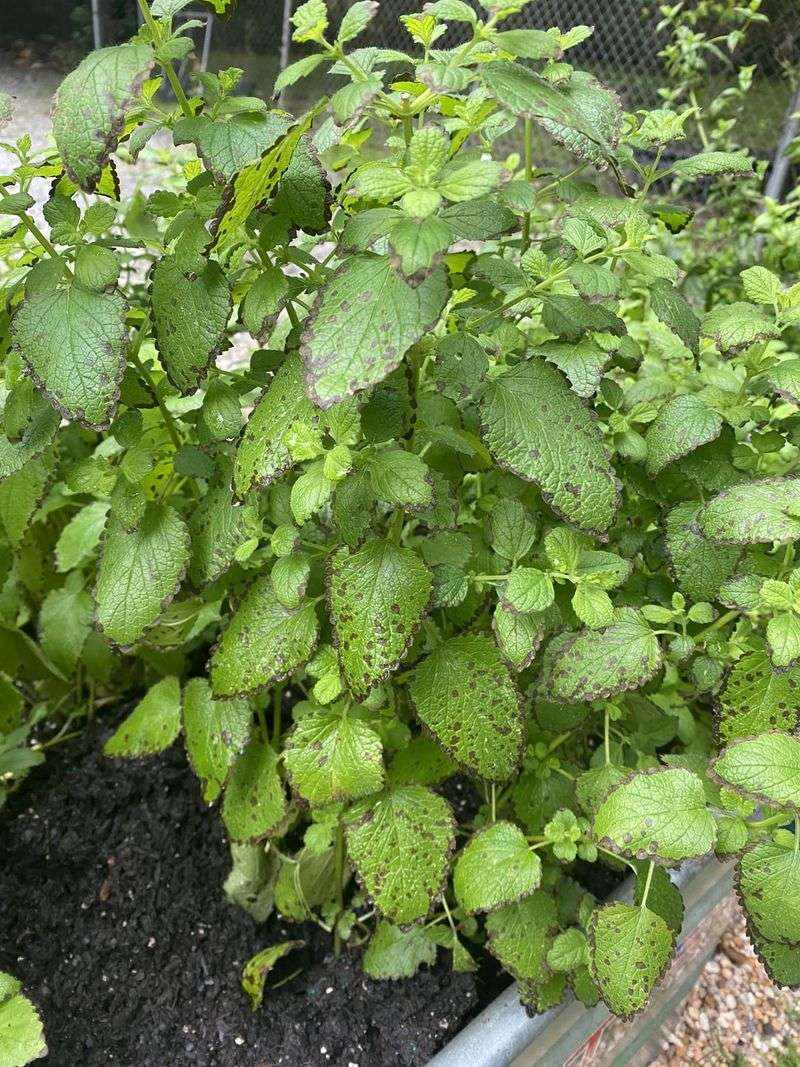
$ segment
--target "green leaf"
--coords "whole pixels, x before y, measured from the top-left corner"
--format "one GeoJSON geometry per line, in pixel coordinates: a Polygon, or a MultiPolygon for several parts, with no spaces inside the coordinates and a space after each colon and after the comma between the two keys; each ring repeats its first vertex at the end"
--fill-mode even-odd
{"type": "Polygon", "coordinates": [[[132,43],[92,51],[62,82],[55,96],[53,107],[53,134],[67,174],[84,191],[91,192],[95,189],[108,159],[115,149],[122,130],[127,109],[139,93],[154,64],[155,58],[152,48],[145,44],[132,43]]]}
{"type": "Polygon", "coordinates": [[[227,116],[212,118],[204,114],[179,120],[174,126],[174,143],[178,145],[193,142],[196,146],[199,154],[217,182],[223,183],[230,180],[242,169],[259,161],[263,154],[273,146],[280,136],[284,136],[292,125],[292,118],[285,111],[237,111],[227,116]]]}
{"type": "Polygon", "coordinates": [[[123,648],[132,646],[158,619],[179,588],[189,558],[189,537],[184,521],[172,507],[149,502],[140,524],[130,533],[113,515],[109,518],[94,591],[98,626],[113,643],[123,648]]]}
{"type": "Polygon", "coordinates": [[[797,946],[800,941],[800,853],[791,848],[785,848],[773,843],[758,843],[746,850],[740,858],[737,873],[737,887],[740,900],[751,923],[761,938],[797,946]]]}
{"type": "MultiPolygon", "coordinates": [[[[60,420],[59,415],[31,383],[27,383],[30,389],[29,404],[26,408],[22,425],[16,429],[13,440],[4,434],[0,434],[0,481],[5,480],[23,468],[26,463],[42,454],[52,442],[58,430],[60,420]]],[[[11,402],[9,399],[6,403],[6,430],[10,433],[8,429],[8,410],[11,402]]]]}
{"type": "Polygon", "coordinates": [[[774,615],[768,622],[766,631],[768,652],[773,665],[779,669],[785,669],[795,665],[800,658],[800,618],[792,612],[784,612],[774,615]]]}
{"type": "Polygon", "coordinates": [[[289,164],[282,178],[272,206],[274,213],[287,216],[295,226],[309,234],[323,233],[329,223],[332,204],[331,190],[325,170],[319,160],[310,137],[306,135],[300,139],[289,164]]]}
{"type": "Polygon", "coordinates": [[[519,58],[532,59],[553,59],[557,57],[560,51],[558,41],[554,33],[537,29],[519,29],[495,33],[492,39],[502,50],[510,53],[519,58]]]}
{"type": "Polygon", "coordinates": [[[42,650],[49,660],[68,676],[74,671],[92,627],[93,603],[89,593],[80,581],[74,585],[69,582],[64,588],[51,590],[44,599],[39,613],[39,639],[42,650]]]}
{"type": "Polygon", "coordinates": [[[431,473],[425,462],[415,454],[400,448],[390,448],[375,453],[370,459],[368,469],[371,484],[376,498],[386,503],[400,506],[407,510],[425,510],[433,504],[433,489],[431,473]]]}
{"type": "Polygon", "coordinates": [[[48,1050],[45,1042],[43,1025],[37,1010],[31,1001],[21,993],[21,985],[13,976],[0,971],[0,1061],[6,1067],[23,1067],[34,1060],[47,1056],[48,1050]]]}
{"type": "Polygon", "coordinates": [[[585,630],[557,657],[552,674],[552,691],[556,699],[571,702],[606,699],[626,691],[640,688],[659,671],[662,661],[661,650],[657,639],[639,612],[631,608],[621,608],[616,612],[615,621],[604,631],[585,630]]]}
{"type": "Polygon", "coordinates": [[[604,351],[592,341],[585,340],[571,343],[549,341],[537,346],[536,353],[560,369],[568,378],[573,392],[585,399],[594,396],[600,383],[603,371],[610,358],[610,354],[604,351]]]}
{"type": "Polygon", "coordinates": [[[498,462],[519,476],[537,484],[544,498],[557,514],[588,532],[602,533],[613,524],[619,504],[619,487],[597,424],[558,370],[542,360],[533,359],[508,370],[488,385],[481,406],[485,442],[498,462]]]}
{"type": "Polygon", "coordinates": [[[364,953],[363,960],[364,972],[371,978],[385,980],[393,980],[412,977],[422,964],[433,965],[436,959],[436,945],[425,929],[419,926],[413,926],[408,929],[402,929],[382,919],[378,924],[364,953]]]}
{"type": "Polygon", "coordinates": [[[225,896],[228,901],[241,907],[258,923],[264,922],[272,912],[275,904],[275,882],[277,877],[279,861],[272,851],[267,851],[263,845],[238,845],[234,843],[230,845],[233,866],[223,886],[225,896]]]}
{"type": "Polygon", "coordinates": [[[593,829],[594,836],[601,845],[626,856],[663,862],[667,865],[707,854],[713,848],[716,836],[715,822],[707,807],[701,778],[682,768],[668,768],[633,774],[628,780],[613,788],[597,812],[593,829]]]}
{"type": "Polygon", "coordinates": [[[504,606],[510,610],[525,614],[545,611],[554,601],[554,589],[552,580],[548,574],[534,567],[518,567],[511,572],[502,589],[502,598],[504,606]]]}
{"type": "Polygon", "coordinates": [[[541,297],[543,303],[542,314],[543,325],[551,332],[569,341],[578,342],[586,332],[607,332],[620,336],[625,332],[625,325],[621,319],[601,304],[585,302],[581,297],[556,293],[545,293],[541,297]]]}
{"type": "Polygon", "coordinates": [[[396,669],[408,650],[418,627],[427,612],[432,588],[431,572],[413,551],[382,540],[371,540],[355,553],[342,548],[333,556],[330,567],[328,605],[339,661],[346,683],[357,699],[361,699],[396,669]]]}
{"type": "Polygon", "coordinates": [[[771,271],[761,266],[753,266],[740,272],[740,275],[747,298],[752,301],[772,306],[776,303],[782,290],[780,278],[771,271]]]}
{"type": "Polygon", "coordinates": [[[498,500],[492,510],[490,518],[491,544],[495,552],[503,558],[513,562],[526,556],[532,547],[536,536],[536,524],[519,501],[513,498],[498,500]]]}
{"type": "Polygon", "coordinates": [[[168,676],[152,686],[133,711],[104,745],[104,755],[111,757],[124,757],[133,758],[157,754],[167,748],[176,740],[181,728],[181,715],[180,686],[177,677],[168,676]]]}
{"type": "Polygon", "coordinates": [[[800,406],[800,359],[788,359],[769,369],[767,373],[768,383],[778,396],[790,403],[800,406]]]}
{"type": "Polygon", "coordinates": [[[249,332],[261,342],[265,342],[276,323],[281,310],[285,307],[289,293],[289,279],[279,267],[269,267],[261,273],[247,292],[241,306],[242,321],[249,332]]]}
{"type": "Polygon", "coordinates": [[[157,261],[152,273],[151,301],[155,338],[160,361],[170,380],[181,393],[194,392],[225,343],[227,325],[232,306],[229,283],[218,263],[210,261],[198,272],[186,270],[176,256],[166,256],[157,261]]]}
{"type": "Polygon", "coordinates": [[[277,77],[274,86],[273,94],[278,94],[285,88],[289,87],[310,74],[327,58],[323,52],[305,56],[286,67],[277,77]]]}
{"type": "Polygon", "coordinates": [[[728,544],[787,543],[800,537],[800,515],[794,514],[800,507],[800,478],[778,477],[742,483],[724,490],[706,504],[699,513],[697,523],[700,534],[715,544],[728,544]]]}
{"type": "Polygon", "coordinates": [[[730,356],[758,341],[778,336],[779,332],[772,319],[766,316],[761,309],[752,304],[744,302],[737,302],[727,305],[720,305],[703,317],[701,331],[703,335],[714,339],[723,355],[730,356]]]}
{"type": "Polygon", "coordinates": [[[691,307],[679,291],[666,279],[656,279],[649,288],[650,308],[659,320],[671,329],[692,353],[697,355],[699,350],[700,322],[691,307]]]}
{"type": "Polygon", "coordinates": [[[0,483],[0,523],[5,530],[9,543],[17,547],[21,542],[44,498],[55,472],[55,457],[52,451],[40,457],[33,457],[18,471],[0,483]]]}
{"type": "Polygon", "coordinates": [[[349,855],[369,895],[384,916],[395,923],[411,923],[426,917],[445,884],[453,842],[454,825],[451,810],[446,801],[427,788],[413,785],[391,789],[358,821],[347,829],[347,841],[349,855]]]}
{"type": "Polygon", "coordinates": [[[523,742],[523,724],[517,688],[494,643],[485,635],[464,635],[444,641],[416,669],[408,691],[418,716],[446,751],[456,762],[489,781],[500,782],[508,780],[518,768],[523,742]]]}
{"type": "Polygon", "coordinates": [[[319,626],[314,605],[308,603],[296,609],[287,609],[277,601],[270,578],[261,577],[253,584],[232,616],[210,660],[210,677],[214,697],[244,697],[285,678],[309,659],[317,643],[319,626]]]}
{"type": "Polygon", "coordinates": [[[609,626],[613,623],[614,615],[614,605],[607,593],[596,585],[586,582],[581,582],[575,589],[571,603],[576,615],[585,625],[594,630],[601,629],[609,626]]]}
{"type": "Polygon", "coordinates": [[[722,174],[751,174],[753,169],[753,160],[743,154],[715,151],[708,151],[678,161],[672,168],[673,173],[682,178],[690,180],[706,176],[714,176],[722,174]]]}
{"type": "Polygon", "coordinates": [[[514,114],[538,120],[546,119],[590,136],[591,130],[584,129],[585,117],[573,104],[567,90],[552,84],[544,78],[520,64],[507,61],[496,61],[482,65],[480,73],[492,94],[502,106],[514,114]]]}
{"type": "Polygon", "coordinates": [[[793,989],[800,987],[800,947],[769,940],[760,937],[751,929],[749,933],[749,938],[757,956],[772,982],[781,987],[793,989]]]}
{"type": "Polygon", "coordinates": [[[607,156],[617,145],[621,132],[623,113],[620,100],[616,93],[602,85],[593,75],[584,71],[573,70],[570,79],[562,89],[578,121],[561,122],[544,116],[539,120],[544,129],[558,142],[579,158],[590,161],[599,169],[604,169],[607,164],[607,156]]]}
{"type": "Polygon", "coordinates": [[[541,881],[542,867],[538,855],[532,851],[520,829],[512,823],[500,821],[487,827],[475,835],[464,848],[456,861],[453,873],[453,888],[460,905],[470,914],[482,911],[491,912],[528,896],[537,889],[541,881]]]}
{"type": "Polygon", "coordinates": [[[249,959],[243,968],[242,977],[242,987],[249,996],[252,1010],[256,1011],[262,1004],[267,976],[280,959],[297,949],[304,947],[306,942],[302,940],[290,940],[265,948],[249,959]]]}
{"type": "Polygon", "coordinates": [[[668,871],[661,867],[654,867],[650,872],[650,862],[640,861],[635,864],[638,869],[634,893],[634,905],[641,906],[646,890],[648,909],[662,917],[677,938],[682,929],[685,909],[683,899],[678,888],[672,880],[668,871]]]}
{"type": "Polygon", "coordinates": [[[230,487],[230,463],[220,464],[216,478],[206,494],[195,506],[189,520],[192,545],[192,556],[189,571],[192,582],[198,589],[207,583],[216,581],[235,562],[237,549],[251,537],[257,537],[261,531],[256,509],[252,505],[235,506],[233,493],[230,487]]]}
{"type": "Polygon", "coordinates": [[[286,433],[294,423],[314,425],[316,420],[314,409],[306,393],[300,359],[291,355],[280,367],[251,414],[236,453],[234,472],[234,483],[237,495],[243,498],[251,489],[262,489],[291,468],[295,462],[285,442],[286,433]]]}
{"type": "Polygon", "coordinates": [[[710,770],[712,777],[721,784],[745,796],[774,807],[794,809],[800,814],[800,739],[783,733],[770,732],[731,743],[714,761],[710,770]]]}
{"type": "Polygon", "coordinates": [[[347,712],[344,707],[303,716],[289,736],[284,758],[292,786],[300,796],[313,807],[344,800],[355,800],[381,789],[383,782],[382,744],[380,738],[366,722],[347,712]]]}
{"type": "Polygon", "coordinates": [[[438,269],[414,289],[396,274],[389,259],[370,255],[353,256],[332,275],[320,291],[307,320],[300,351],[306,368],[309,392],[318,407],[327,408],[336,401],[381,381],[401,362],[407,350],[434,325],[448,297],[448,285],[444,272],[438,269]]]}
{"type": "Polygon", "coordinates": [[[597,909],[593,914],[589,929],[589,942],[592,976],[600,989],[604,1001],[614,1013],[625,1018],[630,1018],[646,1007],[655,986],[665,972],[672,956],[675,940],[674,935],[662,917],[645,907],[636,907],[622,903],[612,903],[597,909]]]}
{"type": "Polygon", "coordinates": [[[647,447],[646,471],[651,477],[659,474],[665,467],[719,436],[723,422],[722,417],[694,394],[683,394],[671,398],[661,409],[649,427],[645,439],[647,447]]]}
{"type": "Polygon", "coordinates": [[[125,325],[126,303],[119,292],[94,292],[73,284],[67,287],[44,290],[27,296],[14,316],[12,327],[14,341],[37,383],[65,417],[77,419],[94,430],[108,427],[115,413],[121,381],[125,370],[127,333],[125,325]]]}
{"type": "Polygon", "coordinates": [[[760,650],[745,655],[735,663],[718,696],[715,711],[715,731],[720,742],[724,744],[737,739],[774,730],[794,731],[798,727],[800,708],[800,668],[777,672],[773,669],[765,652],[760,650]]]}
{"type": "Polygon", "coordinates": [[[393,786],[414,784],[421,785],[437,785],[456,774],[458,768],[431,737],[420,734],[412,738],[406,746],[395,753],[387,772],[387,780],[393,786]]]}
{"type": "Polygon", "coordinates": [[[665,542],[670,566],[679,588],[693,601],[712,601],[718,598],[721,586],[735,571],[742,551],[734,546],[712,545],[697,533],[695,524],[700,508],[696,503],[688,502],[679,505],[668,512],[665,522],[665,542]]]}
{"type": "Polygon", "coordinates": [[[185,744],[190,764],[201,782],[205,802],[210,804],[219,798],[233,762],[244,749],[249,739],[252,719],[252,710],[246,701],[237,699],[214,701],[208,682],[203,678],[193,678],[185,685],[182,709],[185,744]]]}
{"type": "Polygon", "coordinates": [[[417,283],[430,274],[431,270],[441,262],[442,254],[454,240],[451,228],[437,216],[430,216],[424,219],[401,218],[392,226],[388,235],[390,248],[393,253],[396,267],[409,280],[417,283]]]}
{"type": "Polygon", "coordinates": [[[115,285],[119,275],[120,263],[116,254],[111,250],[96,244],[80,246],[77,251],[75,263],[75,278],[77,286],[83,289],[99,292],[110,286],[115,285]]]}
{"type": "Polygon", "coordinates": [[[539,614],[523,615],[509,610],[500,602],[496,605],[492,625],[493,632],[502,656],[515,671],[525,670],[531,664],[540,645],[548,629],[557,624],[558,615],[548,612],[539,614]]]}
{"type": "Polygon", "coordinates": [[[546,964],[546,956],[550,946],[550,937],[557,929],[557,916],[555,899],[543,890],[537,890],[527,898],[492,912],[485,921],[488,937],[487,948],[511,975],[518,980],[541,980],[550,974],[546,964]]]}
{"type": "Polygon", "coordinates": [[[279,833],[284,828],[287,809],[287,804],[283,786],[277,770],[278,756],[270,745],[253,735],[242,753],[233,764],[229,774],[222,804],[222,818],[231,840],[235,842],[255,842],[279,833]]]}

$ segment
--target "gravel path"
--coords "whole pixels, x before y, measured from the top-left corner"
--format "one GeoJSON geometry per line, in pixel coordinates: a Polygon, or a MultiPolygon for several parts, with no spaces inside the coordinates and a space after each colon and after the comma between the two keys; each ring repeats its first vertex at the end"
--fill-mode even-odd
{"type": "Polygon", "coordinates": [[[786,1056],[800,1047],[800,993],[774,987],[745,938],[744,920],[740,918],[736,925],[725,934],[715,954],[706,965],[694,990],[684,1005],[680,1018],[662,1030],[662,1054],[652,1061],[650,1067],[687,1067],[692,1064],[707,1067],[763,1067],[799,1065],[800,1058],[786,1056]]]}

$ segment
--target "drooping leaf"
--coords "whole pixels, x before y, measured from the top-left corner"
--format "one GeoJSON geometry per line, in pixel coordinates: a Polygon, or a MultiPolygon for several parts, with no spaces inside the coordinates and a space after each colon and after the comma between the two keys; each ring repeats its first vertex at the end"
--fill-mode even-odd
{"type": "Polygon", "coordinates": [[[790,403],[800,405],[800,359],[788,359],[769,369],[767,376],[769,384],[780,397],[790,403]]]}
{"type": "Polygon", "coordinates": [[[48,1052],[45,1039],[42,1021],[34,1004],[21,992],[22,986],[12,975],[0,971],[0,1061],[7,1067],[23,1067],[33,1061],[46,1056],[48,1052]]]}
{"type": "Polygon", "coordinates": [[[518,691],[494,643],[485,635],[464,635],[444,641],[416,668],[409,692],[418,716],[452,758],[475,773],[490,781],[506,781],[513,775],[519,763],[523,740],[523,726],[518,691]]]}
{"type": "Polygon", "coordinates": [[[53,134],[68,176],[84,191],[91,192],[95,189],[105,164],[114,150],[123,127],[126,110],[138,94],[155,61],[153,50],[148,44],[130,43],[92,51],[62,82],[56,94],[53,107],[53,134]]]}
{"type": "Polygon", "coordinates": [[[665,467],[719,436],[723,425],[721,416],[694,394],[681,394],[670,399],[661,409],[648,429],[645,439],[647,447],[646,471],[651,477],[659,474],[665,467]]]}
{"type": "Polygon", "coordinates": [[[665,543],[672,572],[681,591],[695,601],[712,601],[718,598],[721,585],[734,574],[741,552],[736,546],[713,545],[697,533],[695,525],[699,507],[696,503],[689,502],[677,505],[667,514],[665,522],[665,543]]]}
{"type": "Polygon", "coordinates": [[[238,843],[255,842],[273,835],[283,827],[287,809],[286,795],[277,769],[279,759],[274,749],[254,734],[243,752],[238,756],[229,773],[222,804],[222,818],[231,840],[238,843]]]}
{"type": "Polygon", "coordinates": [[[756,843],[744,852],[739,861],[737,873],[737,887],[740,899],[746,913],[759,936],[765,939],[797,946],[800,942],[800,852],[772,843],[756,843]]]}
{"type": "Polygon", "coordinates": [[[436,958],[436,945],[424,928],[416,925],[404,930],[385,920],[380,920],[364,954],[363,961],[364,972],[373,979],[392,980],[412,977],[422,964],[432,965],[436,958]]]}
{"type": "Polygon", "coordinates": [[[735,663],[717,698],[714,731],[722,744],[774,730],[792,732],[797,728],[800,717],[800,668],[793,668],[787,671],[775,671],[764,649],[745,654],[735,663]]]}
{"type": "Polygon", "coordinates": [[[284,759],[291,783],[298,794],[313,807],[344,800],[354,800],[379,790],[384,782],[381,739],[368,724],[342,707],[303,716],[289,736],[284,759]]]}
{"type": "Polygon", "coordinates": [[[181,729],[180,706],[180,686],[177,677],[168,676],[152,686],[130,715],[123,722],[104,746],[104,755],[112,757],[139,757],[153,755],[164,750],[175,741],[181,729]]]}
{"type": "Polygon", "coordinates": [[[727,787],[768,805],[781,808],[790,808],[800,813],[800,739],[781,732],[768,732],[749,738],[732,742],[713,762],[710,772],[714,779],[727,787]]]}
{"type": "Polygon", "coordinates": [[[773,983],[784,988],[797,989],[800,985],[800,947],[758,937],[751,928],[749,938],[757,956],[773,983]]]}
{"type": "Polygon", "coordinates": [[[666,279],[657,279],[649,287],[650,307],[656,317],[678,336],[683,343],[696,356],[699,350],[700,322],[691,307],[679,291],[666,279]]]}
{"type": "Polygon", "coordinates": [[[279,862],[276,855],[261,844],[254,845],[231,843],[232,868],[223,885],[223,890],[228,901],[241,907],[258,923],[264,922],[272,912],[275,904],[275,883],[278,872],[279,862]]]}
{"type": "Polygon", "coordinates": [[[30,383],[30,400],[24,423],[12,440],[4,433],[0,434],[0,481],[7,479],[21,469],[26,463],[42,454],[49,446],[56,435],[59,425],[59,415],[48,402],[30,383]]]}
{"type": "Polygon", "coordinates": [[[234,562],[237,550],[246,540],[259,534],[260,528],[257,513],[252,505],[235,506],[231,486],[231,467],[229,463],[220,463],[218,474],[205,496],[198,502],[189,519],[192,547],[192,556],[189,571],[192,582],[198,588],[219,578],[234,562]]]}
{"type": "Polygon", "coordinates": [[[763,310],[750,303],[737,302],[732,304],[723,304],[707,313],[702,320],[701,334],[714,339],[723,355],[730,356],[758,341],[777,336],[778,330],[773,320],[766,315],[763,310]]]}
{"type": "Polygon", "coordinates": [[[244,168],[258,162],[264,153],[274,145],[278,138],[286,134],[292,124],[291,116],[284,112],[263,110],[241,111],[214,118],[204,115],[180,119],[174,126],[174,141],[175,145],[193,142],[196,146],[199,154],[217,181],[223,183],[232,179],[244,168]]]}
{"type": "Polygon", "coordinates": [[[647,908],[614,902],[597,909],[593,914],[589,929],[589,941],[592,976],[599,987],[604,1000],[614,1013],[629,1019],[646,1007],[655,986],[666,970],[672,955],[675,940],[674,935],[663,918],[647,908]]]}
{"type": "Polygon", "coordinates": [[[204,800],[209,804],[214,802],[220,795],[234,761],[244,749],[250,737],[252,710],[245,700],[214,700],[207,679],[193,677],[186,685],[183,693],[182,718],[187,755],[194,771],[202,783],[204,800]]]}
{"type": "Polygon", "coordinates": [[[603,533],[613,523],[619,504],[618,483],[604,446],[601,434],[589,413],[558,370],[543,360],[533,359],[507,371],[490,383],[481,404],[484,438],[489,449],[501,465],[539,486],[544,498],[557,514],[588,532],[603,533]]]}
{"type": "Polygon", "coordinates": [[[253,584],[232,616],[210,660],[210,677],[214,697],[244,697],[285,678],[309,659],[317,642],[318,620],[313,604],[306,603],[295,609],[287,609],[277,599],[270,579],[262,576],[253,584]]]}
{"type": "Polygon", "coordinates": [[[641,906],[646,889],[647,895],[647,907],[661,917],[665,921],[676,937],[681,933],[685,910],[683,898],[677,885],[673,882],[668,870],[657,866],[650,871],[650,864],[646,861],[639,861],[635,863],[637,870],[636,882],[634,892],[634,904],[641,906]]]}
{"type": "Polygon", "coordinates": [[[400,924],[415,922],[428,914],[446,879],[453,842],[453,819],[448,803],[427,788],[412,785],[391,789],[357,822],[349,827],[347,833],[348,852],[369,895],[386,918],[400,924]]]}
{"type": "Polygon", "coordinates": [[[682,178],[691,180],[700,177],[724,174],[751,174],[753,169],[753,160],[743,154],[718,151],[707,151],[678,161],[673,166],[673,172],[682,178]]]}
{"type": "Polygon", "coordinates": [[[106,521],[109,505],[106,501],[93,501],[75,514],[62,530],[55,547],[56,569],[62,573],[81,567],[91,557],[99,543],[106,521]]]}
{"type": "Polygon", "coordinates": [[[552,610],[540,613],[520,614],[505,607],[501,601],[497,603],[493,618],[492,627],[498,647],[503,658],[517,671],[525,670],[532,662],[548,630],[557,623],[558,615],[552,610]]]}
{"type": "Polygon", "coordinates": [[[551,687],[555,698],[568,702],[606,699],[622,692],[639,688],[651,679],[661,667],[662,656],[658,640],[640,613],[631,607],[616,610],[614,622],[603,631],[585,630],[558,656],[553,667],[551,687]]]}
{"type": "Polygon", "coordinates": [[[716,836],[715,822],[707,807],[702,782],[695,774],[682,768],[667,768],[645,773],[635,773],[626,781],[613,788],[597,812],[593,829],[594,835],[601,845],[624,855],[663,862],[667,865],[707,854],[713,847],[716,836]]]}
{"type": "Polygon", "coordinates": [[[460,854],[455,864],[453,875],[453,888],[459,903],[471,914],[480,911],[489,912],[508,905],[529,895],[539,886],[541,879],[541,862],[537,854],[532,851],[521,830],[512,823],[500,821],[485,828],[473,837],[460,854]]]}
{"type": "Polygon", "coordinates": [[[249,996],[252,1010],[256,1011],[262,1004],[264,993],[264,989],[267,977],[278,961],[291,952],[305,946],[305,940],[290,940],[265,948],[248,960],[243,969],[242,976],[242,987],[249,996]]]}
{"type": "Polygon", "coordinates": [[[324,408],[343,398],[381,381],[400,363],[408,349],[427,332],[437,319],[449,294],[445,274],[439,269],[414,289],[394,271],[389,258],[369,255],[352,256],[322,287],[307,320],[300,351],[306,368],[309,392],[317,406],[324,408]]]}
{"type": "Polygon", "coordinates": [[[517,902],[492,912],[487,919],[488,949],[517,980],[540,980],[549,975],[546,958],[550,943],[550,937],[557,930],[557,912],[554,898],[543,890],[536,890],[533,894],[517,902]]]}
{"type": "Polygon", "coordinates": [[[431,573],[415,552],[383,540],[371,540],[354,553],[342,548],[332,557],[328,590],[329,608],[341,669],[348,686],[357,698],[363,698],[396,668],[403,658],[428,607],[432,586],[431,573]]]}
{"type": "Polygon", "coordinates": [[[300,139],[280,183],[272,207],[276,213],[286,215],[296,227],[311,235],[324,232],[329,221],[332,202],[330,187],[326,173],[317,155],[310,137],[306,135],[300,139]]]}
{"type": "Polygon", "coordinates": [[[42,650],[51,662],[69,676],[74,671],[92,627],[93,603],[90,595],[81,582],[73,584],[68,581],[66,587],[51,590],[43,601],[39,616],[39,639],[42,650]]]}
{"type": "Polygon", "coordinates": [[[54,475],[55,465],[55,456],[52,450],[39,457],[32,458],[18,471],[0,483],[0,525],[4,529],[9,542],[13,545],[20,544],[42,501],[54,475]]]}
{"type": "Polygon", "coordinates": [[[98,570],[95,597],[99,626],[111,641],[123,648],[133,645],[157,620],[178,589],[189,558],[189,539],[185,523],[172,507],[148,502],[141,522],[129,532],[113,514],[109,518],[98,570]]]}
{"type": "Polygon", "coordinates": [[[299,358],[291,355],[280,367],[251,414],[237,449],[234,470],[234,483],[238,497],[244,497],[251,489],[264,489],[276,478],[290,469],[294,461],[284,440],[289,427],[298,422],[314,426],[316,417],[305,390],[302,367],[299,358]]]}
{"type": "Polygon", "coordinates": [[[109,425],[116,409],[124,369],[127,332],[125,325],[126,304],[120,292],[92,291],[73,284],[68,286],[38,291],[27,296],[14,316],[12,329],[15,342],[36,381],[57,409],[66,417],[77,419],[92,429],[102,429],[109,425]]]}
{"type": "Polygon", "coordinates": [[[227,278],[216,261],[208,261],[200,272],[186,270],[175,256],[166,256],[157,261],[152,273],[151,302],[155,337],[160,360],[171,382],[183,393],[193,392],[207,373],[210,366],[225,341],[227,323],[231,312],[231,293],[227,278]]]}
{"type": "Polygon", "coordinates": [[[703,537],[716,544],[750,544],[793,541],[800,536],[800,518],[795,513],[800,505],[800,479],[777,477],[741,483],[724,490],[706,504],[699,513],[697,521],[698,528],[703,537]]]}

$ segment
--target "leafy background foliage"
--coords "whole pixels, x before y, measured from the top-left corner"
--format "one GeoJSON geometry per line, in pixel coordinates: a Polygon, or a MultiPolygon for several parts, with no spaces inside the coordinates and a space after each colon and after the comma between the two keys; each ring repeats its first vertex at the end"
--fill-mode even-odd
{"type": "MultiPolygon", "coordinates": [[[[798,831],[789,829],[800,806],[800,576],[793,549],[800,532],[799,287],[718,237],[750,205],[759,180],[723,109],[742,106],[747,79],[706,117],[693,106],[693,65],[673,54],[673,87],[660,111],[624,115],[613,92],[569,64],[569,52],[591,29],[503,30],[522,2],[439,0],[404,18],[409,53],[352,46],[376,8],[361,0],[333,27],[323,0],[309,0],[294,13],[294,39],[312,50],[280,76],[277,91],[324,67],[336,91],[299,119],[236,92],[241,70],[199,75],[197,94],[187,97],[172,68],[192,44],[171,26],[182,0],[156,0],[134,42],[89,56],[65,81],[54,104],[55,149],[33,154],[27,138],[10,147],[19,165],[2,179],[2,435],[0,439],[0,799],[80,723],[131,696],[136,706],[105,744],[109,758],[143,757],[182,738],[208,804],[218,803],[233,851],[227,894],[261,922],[276,908],[289,921],[313,919],[332,933],[336,950],[367,941],[366,973],[398,979],[448,951],[455,969],[471,969],[484,945],[518,981],[521,998],[536,1011],[557,1003],[567,988],[626,1017],[642,1010],[675,949],[684,910],[667,868],[712,853],[737,857],[739,889],[757,951],[778,983],[796,985],[800,964],[798,831]],[[113,153],[134,162],[152,138],[170,136],[183,152],[159,190],[120,201],[113,153]],[[634,904],[603,904],[578,879],[577,859],[635,873],[634,904]],[[457,826],[443,783],[459,772],[475,785],[477,809],[457,826]],[[562,145],[570,161],[561,173],[535,165],[544,137],[562,145]],[[693,222],[684,202],[699,187],[718,215],[693,222]],[[691,127],[700,132],[700,154],[669,154],[691,127]],[[29,190],[35,178],[50,181],[41,221],[29,190]],[[465,42],[450,49],[440,41],[449,24],[461,23],[465,42]],[[174,105],[156,95],[167,80],[174,105]]],[[[0,989],[0,1028],[13,1013],[19,1063],[42,1039],[37,1018],[9,977],[0,989]]],[[[273,964],[299,942],[265,947],[246,965],[243,984],[257,1006],[273,964]]],[[[775,267],[785,259],[785,220],[772,231],[766,259],[775,267]]],[[[759,9],[754,1],[726,42],[733,51],[759,9]]]]}

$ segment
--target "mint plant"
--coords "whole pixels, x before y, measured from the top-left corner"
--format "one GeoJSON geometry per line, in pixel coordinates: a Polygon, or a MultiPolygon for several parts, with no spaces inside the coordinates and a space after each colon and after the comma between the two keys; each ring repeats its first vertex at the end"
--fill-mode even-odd
{"type": "MultiPolygon", "coordinates": [[[[753,174],[745,152],[714,150],[662,163],[687,116],[675,110],[625,115],[615,94],[568,60],[590,29],[504,30],[523,2],[440,0],[404,18],[409,52],[354,46],[377,6],[361,0],[332,28],[324,0],[308,0],[293,14],[294,38],[311,49],[275,83],[278,93],[320,68],[337,88],[299,119],[237,92],[241,70],[202,74],[187,95],[172,68],[191,44],[171,23],[183,0],[140,0],[145,22],[133,42],[91,54],[61,85],[54,107],[55,148],[34,154],[27,139],[8,147],[19,162],[3,183],[3,434],[0,443],[2,669],[16,696],[1,725],[6,736],[36,720],[40,749],[128,694],[140,700],[105,745],[109,757],[146,757],[182,739],[207,803],[217,803],[233,850],[227,894],[261,922],[276,908],[287,921],[314,920],[331,933],[336,952],[362,945],[369,976],[406,977],[445,950],[462,971],[486,948],[517,981],[523,1002],[542,1011],[571,989],[625,1017],[642,1011],[674,952],[684,907],[668,869],[712,853],[734,858],[754,948],[779,984],[800,982],[800,839],[795,822],[800,800],[800,581],[793,547],[800,534],[800,358],[794,353],[800,290],[759,264],[742,271],[732,302],[695,305],[668,250],[675,227],[691,232],[690,214],[652,194],[653,186],[753,174]],[[167,135],[177,147],[169,182],[120,202],[116,158],[134,164],[167,135]],[[586,885],[587,863],[635,874],[634,903],[602,903],[586,885]],[[459,772],[475,786],[475,808],[457,820],[443,784],[459,772]],[[541,138],[564,146],[564,172],[536,166],[541,138]],[[30,186],[37,177],[51,182],[39,219],[30,186]],[[464,42],[447,48],[444,36],[456,22],[464,42]]],[[[245,986],[257,1005],[274,962],[297,945],[264,946],[245,969],[245,986]]]]}

